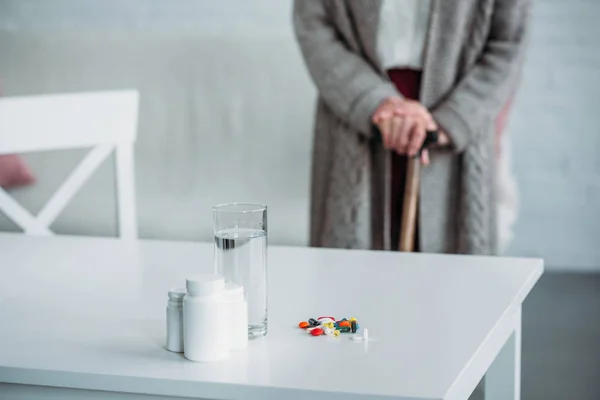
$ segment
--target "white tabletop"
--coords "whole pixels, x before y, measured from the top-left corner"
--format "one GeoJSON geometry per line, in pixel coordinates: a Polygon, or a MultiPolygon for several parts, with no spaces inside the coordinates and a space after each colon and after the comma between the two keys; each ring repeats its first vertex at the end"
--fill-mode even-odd
{"type": "Polygon", "coordinates": [[[327,399],[362,399],[375,396],[398,399],[444,399],[458,380],[484,374],[483,352],[499,352],[489,340],[504,316],[518,308],[544,270],[541,260],[275,247],[269,248],[269,335],[251,342],[248,348],[219,363],[194,363],[164,349],[166,296],[169,288],[184,285],[184,278],[191,273],[212,270],[213,245],[181,242],[142,241],[132,244],[113,239],[64,237],[36,238],[13,234],[0,234],[0,382],[214,399],[298,399],[327,392],[327,399]],[[297,328],[297,322],[322,315],[357,318],[375,340],[366,344],[343,338],[312,337],[297,328]]]}

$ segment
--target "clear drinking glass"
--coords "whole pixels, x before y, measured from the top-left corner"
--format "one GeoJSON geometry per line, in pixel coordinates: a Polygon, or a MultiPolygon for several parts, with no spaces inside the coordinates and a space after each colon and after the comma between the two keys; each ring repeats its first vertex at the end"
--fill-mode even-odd
{"type": "Polygon", "coordinates": [[[245,299],[248,305],[248,330],[249,338],[265,336],[267,332],[267,207],[264,205],[237,203],[217,205],[213,207],[214,228],[215,270],[226,279],[243,286],[245,299]]]}

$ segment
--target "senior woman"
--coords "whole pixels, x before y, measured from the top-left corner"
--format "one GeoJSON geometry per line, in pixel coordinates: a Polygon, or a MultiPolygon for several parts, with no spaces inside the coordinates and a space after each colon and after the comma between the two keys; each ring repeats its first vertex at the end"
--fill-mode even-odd
{"type": "Polygon", "coordinates": [[[510,96],[518,80],[531,0],[296,0],[294,6],[294,27],[306,64],[319,92],[316,115],[312,177],[311,222],[311,246],[395,250],[398,240],[406,157],[416,154],[424,141],[426,130],[439,129],[439,144],[423,155],[422,161],[430,166],[422,170],[418,214],[417,242],[419,251],[479,254],[495,254],[497,245],[495,206],[495,120],[510,96]]]}

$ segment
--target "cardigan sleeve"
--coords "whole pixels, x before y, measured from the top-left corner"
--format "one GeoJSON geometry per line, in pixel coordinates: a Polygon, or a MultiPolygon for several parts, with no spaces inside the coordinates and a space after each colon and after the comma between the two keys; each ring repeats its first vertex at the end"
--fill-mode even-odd
{"type": "Polygon", "coordinates": [[[449,135],[456,151],[461,152],[482,132],[481,126],[497,116],[508,100],[519,78],[531,5],[531,0],[496,0],[494,7],[489,35],[482,54],[474,66],[463,78],[445,100],[438,105],[432,112],[434,118],[449,135]]]}
{"type": "Polygon", "coordinates": [[[386,80],[362,57],[351,50],[339,35],[330,14],[327,1],[319,0],[295,0],[293,12],[294,29],[309,72],[316,85],[321,97],[332,111],[340,118],[356,130],[369,137],[373,135],[371,118],[377,106],[389,96],[400,96],[393,84],[386,80]]]}

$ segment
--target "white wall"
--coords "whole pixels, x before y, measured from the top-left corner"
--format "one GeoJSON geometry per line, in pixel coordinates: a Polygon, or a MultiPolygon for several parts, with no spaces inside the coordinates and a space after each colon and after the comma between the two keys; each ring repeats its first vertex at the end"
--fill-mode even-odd
{"type": "MultiPolygon", "coordinates": [[[[142,97],[140,134],[137,155],[140,232],[143,237],[210,240],[210,205],[222,201],[247,199],[267,202],[271,208],[271,243],[306,245],[308,222],[308,197],[312,115],[314,92],[291,34],[288,0],[245,1],[241,0],[102,1],[88,0],[0,0],[0,78],[5,95],[134,87],[141,89],[142,97]]],[[[533,20],[533,35],[523,81],[508,128],[513,138],[514,167],[521,189],[521,213],[510,254],[544,256],[550,268],[600,269],[600,209],[595,205],[600,204],[600,86],[595,79],[600,75],[600,0],[537,0],[533,20]]],[[[112,170],[107,164],[54,226],[57,231],[107,235],[114,234],[114,211],[111,192],[112,170]]],[[[35,212],[77,160],[82,152],[65,152],[58,155],[32,155],[27,157],[40,179],[37,186],[15,191],[13,195],[35,212]]],[[[0,229],[11,229],[9,222],[0,220],[0,229]]]]}
{"type": "MultiPolygon", "coordinates": [[[[8,95],[112,89],[134,87],[141,92],[140,127],[136,149],[138,208],[141,237],[186,240],[212,240],[211,205],[230,201],[256,201],[268,204],[271,243],[307,244],[309,174],[312,116],[315,93],[302,62],[290,25],[290,2],[270,1],[257,3],[251,8],[246,1],[225,1],[217,8],[214,2],[190,0],[166,2],[136,1],[137,8],[127,1],[87,2],[68,0],[52,2],[15,0],[0,2],[0,20],[0,75],[4,94],[8,95]]],[[[106,164],[51,227],[58,233],[113,235],[115,215],[112,194],[113,172],[110,164],[106,164]]],[[[38,185],[13,191],[13,196],[35,213],[81,156],[80,150],[56,154],[35,154],[25,156],[38,177],[38,185]]],[[[7,220],[0,222],[1,229],[14,229],[7,220]]]]}
{"type": "Polygon", "coordinates": [[[521,193],[521,211],[516,230],[516,237],[510,250],[510,254],[544,256],[549,266],[557,268],[600,271],[600,0],[537,0],[535,3],[532,38],[523,80],[509,125],[513,141],[515,170],[521,193]]]}

